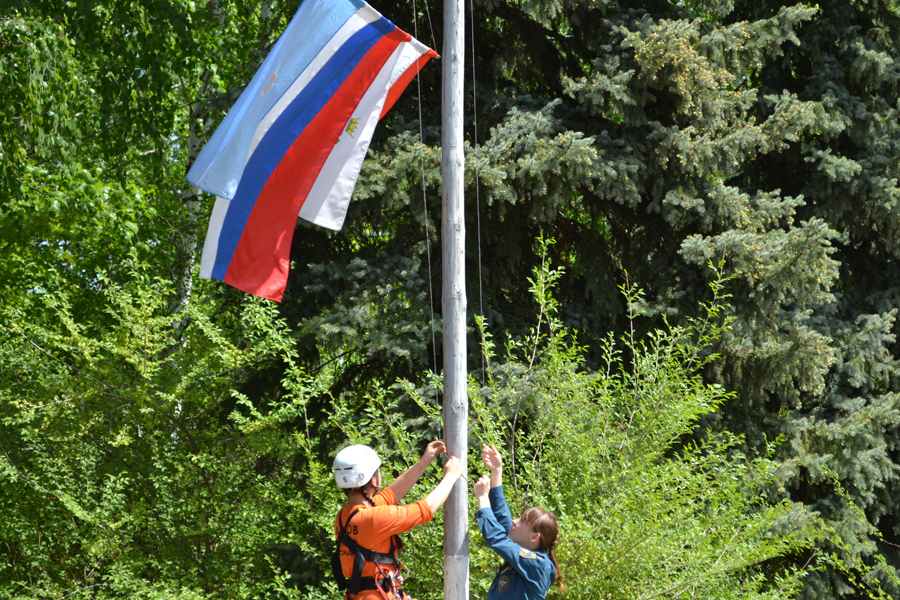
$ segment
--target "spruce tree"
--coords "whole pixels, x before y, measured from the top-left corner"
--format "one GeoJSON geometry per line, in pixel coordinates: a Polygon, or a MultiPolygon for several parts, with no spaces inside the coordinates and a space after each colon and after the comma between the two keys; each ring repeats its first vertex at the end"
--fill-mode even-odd
{"type": "MultiPolygon", "coordinates": [[[[725,359],[706,375],[738,393],[708,424],[744,435],[748,448],[763,448],[765,441],[785,436],[780,456],[789,474],[785,494],[841,524],[871,532],[870,542],[851,549],[861,555],[884,552],[896,566],[893,496],[896,409],[895,380],[894,204],[897,198],[897,10],[892,3],[827,2],[819,5],[716,2],[665,3],[528,2],[476,4],[474,51],[479,145],[469,152],[469,311],[481,312],[475,300],[483,295],[486,317],[510,333],[521,332],[528,299],[527,270],[536,262],[532,241],[542,230],[559,239],[555,258],[567,266],[559,291],[566,323],[595,341],[626,326],[616,288],[628,278],[647,289],[650,309],[673,318],[693,314],[706,295],[707,261],[725,259],[733,302],[734,330],[721,346],[725,359]],[[836,476],[866,517],[848,509],[830,476],[836,476]],[[480,243],[481,279],[475,277],[480,243]]],[[[402,132],[381,132],[365,170],[345,236],[360,239],[354,228],[379,234],[360,257],[373,267],[417,240],[412,258],[423,261],[424,228],[419,215],[420,161],[425,163],[426,196],[432,198],[431,232],[437,222],[437,150],[416,147],[415,115],[407,104],[390,123],[402,132]]],[[[820,597],[844,594],[846,582],[828,575],[810,580],[805,593],[820,597]]],[[[337,301],[344,313],[327,312],[326,319],[345,320],[358,296],[334,287],[322,306],[337,301]]],[[[408,293],[424,294],[425,268],[419,283],[406,279],[408,293]]],[[[388,372],[373,359],[353,372],[388,372]]],[[[322,290],[299,275],[297,293],[322,290]]],[[[425,119],[434,125],[437,113],[426,97],[425,119]]],[[[426,122],[426,144],[436,144],[436,137],[426,122]]],[[[340,271],[328,258],[317,268],[340,271]]],[[[302,245],[296,255],[299,266],[307,262],[302,245]]]]}

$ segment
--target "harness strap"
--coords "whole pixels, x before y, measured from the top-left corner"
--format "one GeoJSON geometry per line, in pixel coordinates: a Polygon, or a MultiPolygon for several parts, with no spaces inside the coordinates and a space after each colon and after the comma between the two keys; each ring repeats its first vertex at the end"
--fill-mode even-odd
{"type": "Polygon", "coordinates": [[[355,540],[348,535],[349,522],[362,510],[358,507],[349,516],[346,522],[342,523],[339,515],[338,519],[339,531],[337,537],[337,545],[332,560],[332,569],[340,591],[347,589],[349,594],[357,594],[360,590],[379,589],[384,595],[384,590],[376,582],[374,577],[362,578],[362,573],[365,562],[371,562],[377,565],[388,564],[397,567],[397,562],[395,557],[396,551],[392,535],[391,539],[389,553],[380,553],[368,548],[363,547],[355,540]],[[354,557],[352,571],[349,583],[344,575],[340,559],[340,547],[343,543],[354,557]],[[373,587],[360,587],[364,584],[363,580],[370,580],[371,582],[366,581],[365,585],[373,587]]]}
{"type": "Polygon", "coordinates": [[[380,589],[384,592],[384,585],[380,585],[376,581],[375,577],[360,577],[360,591],[364,591],[380,589]]]}

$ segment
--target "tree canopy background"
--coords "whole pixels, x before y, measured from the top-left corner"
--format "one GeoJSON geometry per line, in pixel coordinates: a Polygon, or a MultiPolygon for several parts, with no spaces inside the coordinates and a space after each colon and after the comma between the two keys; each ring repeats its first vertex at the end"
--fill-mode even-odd
{"type": "MultiPolygon", "coordinates": [[[[259,595],[285,571],[299,587],[320,583],[323,535],[336,498],[319,468],[346,441],[350,424],[362,433],[384,418],[373,399],[391,396],[390,410],[421,443],[441,432],[421,402],[440,357],[440,62],[429,64],[421,75],[421,107],[414,83],[377,130],[343,230],[335,234],[298,222],[287,294],[279,306],[257,302],[221,284],[196,280],[195,260],[214,199],[185,185],[184,173],[298,7],[298,2],[74,1],[64,3],[7,1],[0,8],[0,268],[1,540],[3,592],[10,597],[59,597],[72,593],[259,595]],[[396,381],[408,381],[420,392],[387,392],[396,381]]],[[[729,392],[678,441],[686,448],[715,436],[735,436],[735,451],[775,461],[779,480],[765,488],[766,503],[794,502],[845,536],[815,543],[821,555],[835,551],[854,569],[826,568],[806,574],[800,594],[811,598],[853,596],[877,580],[891,593],[900,562],[897,323],[900,233],[900,13],[896,0],[825,1],[815,5],[752,1],[483,0],[474,4],[468,48],[467,253],[471,372],[486,381],[475,315],[482,315],[500,348],[528,339],[542,304],[533,293],[534,270],[545,262],[537,237],[554,238],[548,259],[563,268],[553,282],[559,327],[577,333],[581,372],[604,372],[607,336],[646,335],[705,316],[716,274],[706,265],[722,261],[731,325],[704,351],[719,356],[701,367],[704,383],[729,392]],[[644,289],[640,319],[632,320],[620,285],[644,289]]],[[[438,2],[384,1],[372,6],[440,52],[442,8],[438,2]]],[[[763,564],[774,571],[806,563],[799,545],[763,564]]],[[[626,351],[618,359],[626,371],[637,369],[636,352],[626,351]]],[[[391,446],[401,458],[416,452],[391,446]]]]}

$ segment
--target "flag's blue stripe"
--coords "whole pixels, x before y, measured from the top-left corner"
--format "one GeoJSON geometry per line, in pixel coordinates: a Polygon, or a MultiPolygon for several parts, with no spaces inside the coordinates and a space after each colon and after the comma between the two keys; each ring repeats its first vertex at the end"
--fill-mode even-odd
{"type": "Polygon", "coordinates": [[[273,123],[249,159],[228,210],[221,229],[215,265],[212,272],[214,278],[223,280],[247,222],[259,195],[272,173],[296,139],[335,93],[366,54],[381,38],[395,30],[395,26],[384,17],[377,21],[362,28],[349,39],[310,81],[300,94],[290,103],[273,123]]]}
{"type": "Polygon", "coordinates": [[[362,0],[305,0],[284,32],[279,38],[260,68],[197,158],[187,177],[190,182],[209,192],[229,199],[233,197],[258,123],[288,88],[282,83],[292,81],[315,59],[319,52],[350,18],[366,5],[362,0]],[[270,84],[270,77],[277,72],[278,78],[275,88],[282,93],[263,94],[263,89],[270,84]]]}

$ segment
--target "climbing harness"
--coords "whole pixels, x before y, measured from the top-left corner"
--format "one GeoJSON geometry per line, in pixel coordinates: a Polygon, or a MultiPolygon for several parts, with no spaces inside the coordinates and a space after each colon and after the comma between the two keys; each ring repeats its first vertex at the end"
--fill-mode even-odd
{"type": "Polygon", "coordinates": [[[376,583],[376,587],[381,594],[384,600],[414,600],[402,591],[402,585],[409,574],[409,569],[405,567],[402,563],[398,563],[398,569],[392,572],[386,573],[382,570],[380,565],[376,562],[376,568],[381,576],[381,581],[376,583]]]}
{"type": "Polygon", "coordinates": [[[336,547],[332,559],[332,571],[340,591],[347,590],[347,595],[354,595],[367,590],[378,590],[384,600],[413,600],[402,591],[402,584],[410,572],[396,558],[397,550],[394,543],[395,536],[391,536],[389,553],[381,553],[361,546],[357,541],[350,537],[348,533],[350,522],[362,509],[357,508],[349,516],[346,521],[342,523],[339,515],[338,520],[339,528],[336,547]],[[345,546],[354,557],[352,571],[349,582],[343,573],[340,555],[340,545],[345,546]],[[380,579],[373,577],[362,577],[362,572],[366,562],[374,563],[380,579]],[[386,573],[381,565],[390,565],[394,568],[386,573]]]}

